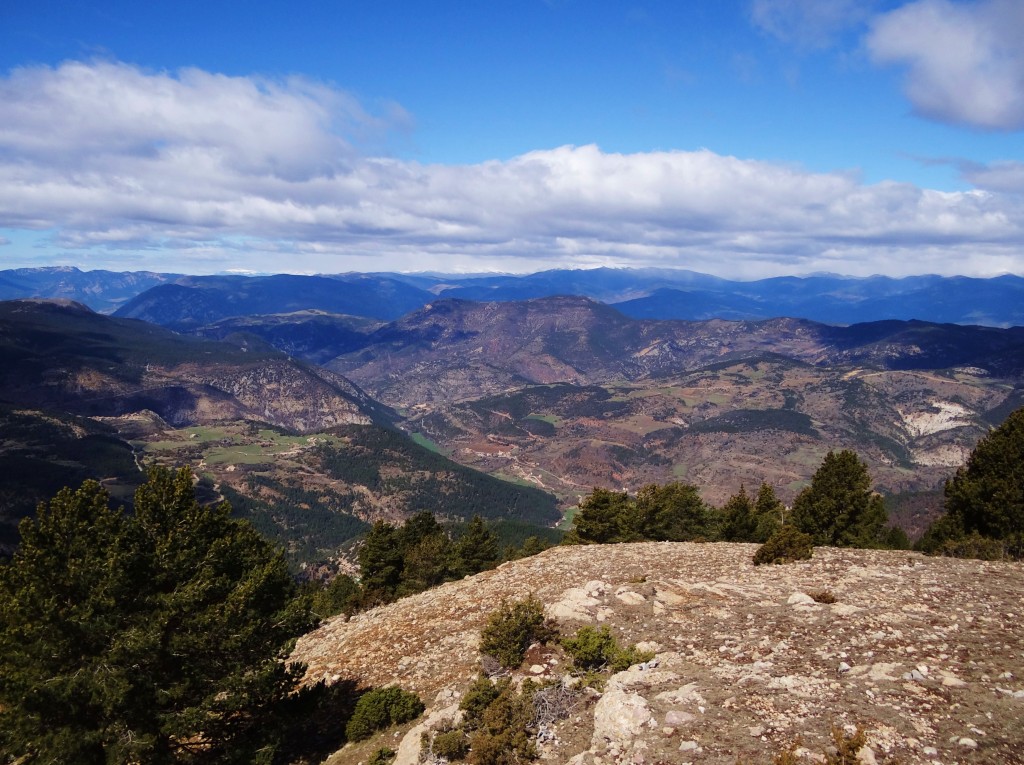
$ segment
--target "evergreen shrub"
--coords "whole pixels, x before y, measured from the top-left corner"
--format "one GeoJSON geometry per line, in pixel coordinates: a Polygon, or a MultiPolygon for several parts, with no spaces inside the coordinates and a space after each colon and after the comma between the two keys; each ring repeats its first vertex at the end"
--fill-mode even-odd
{"type": "Polygon", "coordinates": [[[503,668],[512,669],[522,665],[527,648],[534,642],[546,642],[556,637],[556,630],[545,620],[542,603],[531,595],[525,600],[502,604],[499,609],[491,614],[481,634],[480,650],[482,654],[494,657],[503,668]]]}
{"type": "Polygon", "coordinates": [[[395,758],[397,753],[393,750],[387,747],[381,747],[380,749],[376,750],[369,760],[367,765],[389,765],[395,758]]]}
{"type": "Polygon", "coordinates": [[[613,672],[623,671],[633,664],[649,661],[655,655],[651,652],[638,651],[635,646],[621,647],[607,626],[602,626],[599,630],[589,626],[579,628],[575,636],[563,639],[561,645],[572,659],[573,665],[577,670],[590,671],[606,668],[613,672]]]}
{"type": "Polygon", "coordinates": [[[772,564],[781,564],[811,559],[813,552],[812,539],[810,535],[800,532],[792,525],[784,525],[776,532],[762,545],[758,548],[753,557],[753,565],[772,564]]]}
{"type": "Polygon", "coordinates": [[[469,742],[462,730],[458,729],[436,732],[431,742],[431,752],[435,757],[442,758],[450,762],[464,760],[469,751],[469,742]]]}
{"type": "Polygon", "coordinates": [[[424,711],[425,706],[417,695],[403,690],[395,685],[371,690],[362,696],[356,704],[353,714],[346,727],[346,735],[350,741],[364,740],[377,731],[390,726],[403,723],[416,718],[424,711]]]}

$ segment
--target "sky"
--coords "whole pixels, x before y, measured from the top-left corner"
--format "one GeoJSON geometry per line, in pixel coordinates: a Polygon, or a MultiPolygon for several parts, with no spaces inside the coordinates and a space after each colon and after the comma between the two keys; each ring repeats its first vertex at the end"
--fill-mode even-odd
{"type": "Polygon", "coordinates": [[[55,266],[192,273],[338,273],[352,271],[528,272],[597,266],[683,268],[739,279],[827,272],[850,275],[1024,275],[1024,0],[401,0],[336,0],[221,2],[0,0],[0,268],[55,266]]]}

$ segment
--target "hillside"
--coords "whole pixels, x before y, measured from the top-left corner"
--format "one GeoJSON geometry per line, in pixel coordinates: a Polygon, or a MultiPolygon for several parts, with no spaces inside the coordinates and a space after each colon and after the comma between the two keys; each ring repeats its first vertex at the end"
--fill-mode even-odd
{"type": "MultiPolygon", "coordinates": [[[[773,755],[798,739],[808,752],[821,752],[828,744],[831,725],[862,727],[874,762],[926,763],[941,762],[1022,763],[1024,748],[1024,636],[1019,629],[1019,596],[1024,586],[1024,565],[928,558],[916,554],[819,548],[810,562],[756,568],[749,562],[754,545],[649,543],[645,544],[557,548],[345,620],[338,616],[300,640],[292,658],[308,663],[307,679],[381,686],[394,683],[421,695],[435,724],[451,712],[477,672],[479,631],[499,601],[536,595],[566,635],[583,625],[606,624],[622,642],[640,642],[656,652],[656,660],[610,678],[603,693],[581,692],[569,718],[554,724],[540,748],[545,760],[590,765],[601,763],[769,763],[773,755]],[[808,595],[828,590],[836,603],[817,603],[808,595]]],[[[327,761],[333,765],[356,765],[382,745],[399,750],[398,765],[411,765],[419,751],[421,727],[408,726],[344,748],[327,761]]],[[[532,650],[518,675],[559,679],[567,670],[560,650],[532,650]]]]}
{"type": "Polygon", "coordinates": [[[92,419],[58,412],[19,408],[0,404],[0,536],[0,559],[12,553],[18,541],[17,522],[34,512],[38,503],[48,500],[66,485],[76,486],[88,478],[100,480],[111,494],[122,500],[130,496],[142,479],[131,445],[120,436],[115,428],[92,419]]]}
{"type": "Polygon", "coordinates": [[[140,423],[134,417],[107,421],[127,433],[147,464],[193,465],[210,497],[230,500],[236,515],[250,520],[261,533],[281,544],[293,565],[313,565],[337,557],[377,519],[399,524],[421,510],[430,510],[444,523],[455,524],[478,514],[489,521],[520,521],[529,527],[551,527],[560,519],[555,497],[534,487],[503,481],[452,461],[416,443],[398,431],[373,425],[341,426],[314,433],[298,434],[251,421],[179,428],[140,423]]]}
{"type": "MultiPolygon", "coordinates": [[[[595,486],[636,489],[645,484],[684,480],[698,485],[706,499],[720,504],[744,484],[749,488],[767,480],[787,502],[796,496],[829,450],[854,449],[867,462],[878,489],[891,493],[930,489],[940,485],[963,462],[980,437],[1022,403],[1021,391],[1013,383],[967,372],[891,371],[862,368],[820,368],[770,356],[719,364],[668,378],[610,385],[532,385],[507,393],[414,411],[404,424],[451,450],[452,456],[479,469],[518,476],[570,498],[595,486]]],[[[923,531],[915,525],[906,527],[909,534],[923,531]]]]}
{"type": "Polygon", "coordinates": [[[586,298],[564,296],[505,303],[483,303],[449,300],[436,301],[367,335],[361,349],[341,355],[326,366],[351,378],[393,407],[440,400],[464,400],[506,391],[513,386],[554,383],[597,384],[659,378],[721,362],[770,353],[818,366],[869,365],[882,369],[945,369],[969,365],[996,376],[1016,376],[1024,372],[1024,328],[1003,329],[894,321],[840,327],[795,319],[773,319],[761,321],[642,321],[629,318],[608,306],[586,298]]]}
{"type": "Polygon", "coordinates": [[[78,304],[47,301],[8,301],[0,304],[0,398],[20,405],[50,408],[90,416],[116,416],[150,409],[170,424],[182,425],[229,420],[256,419],[302,432],[349,423],[388,422],[389,413],[350,382],[337,375],[291,359],[264,343],[221,343],[179,335],[156,325],[99,315],[78,304]]]}
{"type": "Polygon", "coordinates": [[[206,338],[224,340],[239,336],[252,335],[260,338],[274,347],[295,358],[301,358],[315,364],[323,364],[338,356],[363,347],[367,336],[384,324],[376,320],[316,310],[304,310],[282,314],[261,314],[223,319],[193,330],[193,334],[206,338]]]}
{"type": "Polygon", "coordinates": [[[233,335],[230,343],[179,335],[156,325],[99,315],[78,304],[47,301],[12,301],[0,304],[0,441],[5,472],[0,483],[0,546],[14,542],[13,524],[64,485],[77,485],[87,477],[104,479],[120,500],[128,499],[143,464],[191,465],[200,477],[204,500],[230,499],[236,511],[283,545],[296,566],[328,560],[376,520],[400,521],[426,508],[452,523],[475,515],[551,527],[560,517],[554,497],[536,488],[499,480],[451,461],[393,429],[394,413],[340,375],[290,358],[256,337],[233,335]]]}
{"type": "MultiPolygon", "coordinates": [[[[689,481],[699,486],[707,499],[719,504],[741,487],[769,481],[787,502],[801,489],[829,450],[849,448],[863,455],[880,490],[890,494],[936,489],[963,461],[980,437],[1024,402],[1024,330],[893,321],[839,327],[798,320],[676,322],[634,320],[586,298],[563,297],[506,303],[438,301],[366,335],[366,347],[340,356],[328,364],[404,414],[403,428],[426,435],[460,461],[495,474],[514,476],[553,491],[571,505],[594,486],[636,489],[648,482],[689,481]]],[[[906,528],[912,534],[921,532],[929,519],[926,514],[906,528]]]]}

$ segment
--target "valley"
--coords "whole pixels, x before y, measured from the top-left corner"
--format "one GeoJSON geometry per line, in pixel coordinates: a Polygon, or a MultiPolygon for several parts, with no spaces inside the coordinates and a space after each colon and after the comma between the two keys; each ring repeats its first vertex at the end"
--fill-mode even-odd
{"type": "Polygon", "coordinates": [[[594,486],[634,490],[645,484],[681,480],[698,485],[707,500],[719,505],[742,486],[770,482],[786,502],[792,499],[829,450],[855,449],[869,465],[878,489],[890,494],[934,489],[959,466],[1006,402],[1020,395],[1011,383],[965,372],[932,372],[822,369],[777,358],[741,360],[663,379],[602,386],[534,385],[501,395],[414,411],[406,422],[450,451],[454,458],[484,470],[515,475],[548,488],[572,503],[594,486]]]}
{"type": "Polygon", "coordinates": [[[229,422],[172,429],[150,421],[148,429],[107,420],[123,433],[131,433],[133,447],[142,452],[145,464],[192,465],[209,499],[228,499],[237,515],[251,521],[262,533],[280,543],[297,567],[334,559],[347,571],[352,563],[338,554],[379,520],[399,524],[420,510],[431,509],[442,523],[453,525],[478,515],[497,525],[516,523],[550,528],[560,517],[554,497],[539,490],[503,481],[452,461],[417,444],[396,431],[372,425],[348,425],[302,435],[256,422],[229,422]]]}
{"type": "MultiPolygon", "coordinates": [[[[283,544],[295,566],[313,565],[337,557],[377,519],[397,523],[426,508],[453,525],[475,515],[550,529],[595,487],[634,492],[646,484],[680,481],[696,485],[706,501],[719,506],[740,489],[769,482],[783,501],[791,502],[830,450],[851,449],[860,455],[908,534],[918,536],[941,509],[940,490],[982,436],[1024,402],[1024,329],[889,320],[841,327],[798,318],[688,321],[636,319],[588,296],[566,295],[486,302],[433,296],[492,289],[496,296],[511,297],[501,280],[457,284],[387,275],[328,277],[190,277],[156,285],[117,311],[149,320],[103,316],[74,301],[25,300],[0,303],[0,388],[5,406],[45,433],[44,418],[75,418],[106,435],[121,460],[115,469],[89,465],[88,454],[73,464],[5,432],[4,454],[18,456],[32,450],[68,467],[68,481],[95,474],[124,498],[140,480],[138,464],[193,465],[206,500],[227,499],[266,534],[283,544]],[[328,310],[365,308],[372,301],[376,308],[362,316],[328,310]]],[[[630,287],[617,273],[590,273],[576,277],[604,296],[630,287]]],[[[5,503],[8,527],[47,494],[38,486],[19,504],[5,503]]],[[[5,496],[19,496],[22,479],[8,479],[5,496]]],[[[559,284],[556,273],[546,282],[518,281],[520,287],[559,284]]]]}
{"type": "Polygon", "coordinates": [[[397,414],[336,373],[293,359],[253,336],[228,343],[195,338],[142,322],[105,317],[74,303],[31,300],[0,303],[0,383],[4,417],[0,422],[0,464],[7,468],[0,493],[0,542],[8,552],[16,541],[15,523],[63,486],[99,478],[118,500],[128,503],[148,464],[191,465],[196,471],[204,501],[228,499],[236,511],[285,548],[296,568],[334,559],[375,520],[400,521],[427,507],[448,523],[464,522],[476,514],[494,521],[551,527],[560,517],[554,496],[533,487],[502,481],[452,461],[416,443],[394,428],[397,414]]]}

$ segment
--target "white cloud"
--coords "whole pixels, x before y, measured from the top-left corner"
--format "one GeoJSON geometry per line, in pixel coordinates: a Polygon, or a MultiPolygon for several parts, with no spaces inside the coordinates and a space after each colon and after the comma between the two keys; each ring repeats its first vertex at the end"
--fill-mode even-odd
{"type": "Polygon", "coordinates": [[[52,231],[54,245],[111,266],[130,261],[133,268],[201,272],[243,268],[259,271],[334,272],[355,269],[526,271],[565,265],[650,265],[687,267],[735,277],[827,270],[856,274],[1024,270],[1024,200],[992,183],[977,183],[984,191],[944,193],[891,182],[867,186],[850,173],[812,173],[797,167],[719,155],[709,150],[614,154],[592,146],[567,146],[469,166],[431,165],[373,156],[364,151],[367,139],[382,140],[391,120],[372,115],[343,91],[304,80],[268,81],[187,70],[176,74],[145,72],[121,63],[69,63],[60,67],[17,70],[0,82],[0,229],[52,231]]]}
{"type": "Polygon", "coordinates": [[[917,113],[932,119],[990,129],[1007,130],[1024,129],[1024,4],[1018,0],[984,0],[974,3],[955,3],[948,0],[918,0],[874,19],[867,41],[868,52],[876,63],[907,66],[906,93],[917,113]]]}
{"type": "Polygon", "coordinates": [[[870,14],[875,0],[753,0],[750,13],[752,22],[763,31],[780,40],[807,49],[822,49],[831,46],[841,33],[864,22],[870,14]]]}
{"type": "Polygon", "coordinates": [[[963,162],[959,163],[962,177],[976,187],[997,192],[1024,194],[1024,162],[1014,161],[1002,161],[986,165],[974,163],[963,162]]]}

